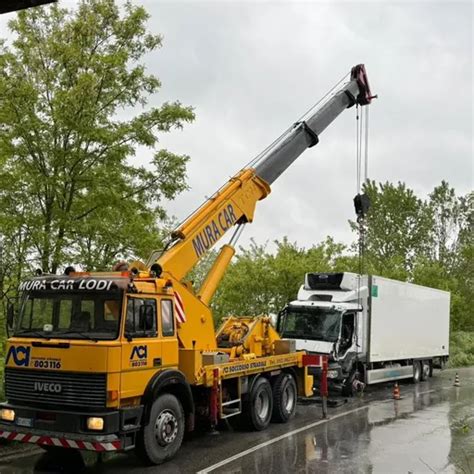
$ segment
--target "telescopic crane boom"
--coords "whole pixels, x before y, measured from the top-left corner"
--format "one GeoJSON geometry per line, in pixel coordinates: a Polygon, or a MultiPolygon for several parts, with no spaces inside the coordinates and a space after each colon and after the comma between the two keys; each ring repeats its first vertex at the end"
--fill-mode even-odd
{"type": "MultiPolygon", "coordinates": [[[[344,110],[356,104],[363,106],[369,104],[373,98],[364,65],[360,64],[352,68],[349,81],[304,120],[298,122],[268,149],[253,166],[246,167],[240,171],[189,217],[172,233],[170,243],[151,268],[156,274],[180,283],[186,275],[206,253],[212,247],[235,225],[252,222],[257,201],[266,197],[270,192],[270,185],[308,148],[317,144],[321,133],[344,110]]],[[[215,263],[198,293],[200,301],[207,305],[212,297],[223,274],[235,251],[231,245],[224,245],[215,263]]],[[[192,336],[183,324],[180,329],[180,340],[184,346],[190,347],[192,336]]]]}

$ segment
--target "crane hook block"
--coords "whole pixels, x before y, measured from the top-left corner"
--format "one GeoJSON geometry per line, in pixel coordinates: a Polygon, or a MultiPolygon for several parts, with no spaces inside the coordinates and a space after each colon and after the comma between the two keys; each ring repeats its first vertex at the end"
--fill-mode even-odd
{"type": "Polygon", "coordinates": [[[354,204],[356,215],[360,218],[365,218],[367,214],[371,204],[370,199],[368,195],[364,193],[365,194],[357,194],[354,199],[354,204]]]}

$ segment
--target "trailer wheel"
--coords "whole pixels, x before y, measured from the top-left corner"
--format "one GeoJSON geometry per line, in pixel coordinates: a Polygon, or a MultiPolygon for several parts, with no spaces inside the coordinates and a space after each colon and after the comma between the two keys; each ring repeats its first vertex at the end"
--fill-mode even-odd
{"type": "Polygon", "coordinates": [[[249,398],[244,407],[244,421],[248,428],[259,431],[266,429],[270,422],[272,414],[273,404],[272,389],[269,381],[263,377],[259,377],[255,382],[251,390],[249,398]]]}
{"type": "Polygon", "coordinates": [[[415,383],[416,384],[420,382],[421,376],[421,363],[418,361],[413,361],[413,383],[415,383]]]}
{"type": "Polygon", "coordinates": [[[184,412],[181,404],[177,398],[173,395],[168,393],[163,393],[152,404],[149,423],[143,428],[138,435],[136,451],[138,456],[147,464],[160,464],[168,460],[174,456],[180,447],[184,436],[184,429],[185,423],[184,412]]]}
{"type": "Polygon", "coordinates": [[[429,362],[424,360],[420,362],[421,366],[421,370],[420,379],[421,381],[425,381],[428,379],[430,370],[429,366],[429,362]]]}
{"type": "Polygon", "coordinates": [[[432,359],[428,361],[429,367],[429,377],[433,377],[434,370],[433,365],[433,361],[432,359]]]}
{"type": "Polygon", "coordinates": [[[297,392],[296,384],[293,376],[288,373],[280,373],[275,379],[272,386],[273,392],[273,406],[272,421],[281,423],[285,423],[294,416],[296,410],[297,392]]]}

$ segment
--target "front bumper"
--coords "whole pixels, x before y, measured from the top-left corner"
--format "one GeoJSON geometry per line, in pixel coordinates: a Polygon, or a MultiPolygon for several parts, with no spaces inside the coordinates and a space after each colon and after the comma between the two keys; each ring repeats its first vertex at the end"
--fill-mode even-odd
{"type": "Polygon", "coordinates": [[[79,436],[70,433],[45,432],[37,430],[30,430],[26,428],[19,428],[10,425],[0,424],[0,437],[9,441],[17,441],[27,443],[33,443],[42,446],[46,446],[87,450],[99,452],[103,452],[118,451],[123,449],[123,440],[115,435],[100,436],[86,435],[79,436]]]}
{"type": "Polygon", "coordinates": [[[33,443],[43,446],[51,446],[98,451],[113,451],[131,449],[134,445],[136,431],[140,428],[143,406],[99,412],[78,412],[58,410],[46,410],[34,407],[28,407],[5,403],[1,403],[0,408],[7,408],[15,410],[15,418],[13,422],[0,421],[0,437],[12,441],[33,443]],[[104,419],[104,429],[100,431],[87,430],[87,417],[100,417],[104,419]]]}
{"type": "MultiPolygon", "coordinates": [[[[329,389],[336,390],[340,390],[343,384],[345,377],[342,372],[342,368],[338,365],[334,364],[329,364],[327,378],[328,385],[329,389]]],[[[318,367],[309,367],[309,372],[314,378],[314,389],[316,392],[319,391],[322,374],[322,368],[318,367]]]]}

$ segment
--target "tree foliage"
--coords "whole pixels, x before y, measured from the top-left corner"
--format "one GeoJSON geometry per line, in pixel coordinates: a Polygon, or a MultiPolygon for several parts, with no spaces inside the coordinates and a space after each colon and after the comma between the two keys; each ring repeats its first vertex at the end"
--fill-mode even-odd
{"type": "MultiPolygon", "coordinates": [[[[414,192],[403,183],[394,184],[390,183],[377,183],[370,181],[364,185],[364,192],[370,197],[371,207],[367,216],[366,228],[365,247],[368,270],[379,275],[385,269],[390,268],[391,277],[404,279],[410,275],[417,257],[428,254],[430,250],[430,243],[425,239],[433,225],[433,219],[428,204],[416,196],[414,192]]],[[[353,221],[351,225],[354,231],[358,228],[353,221]]]]}
{"type": "Polygon", "coordinates": [[[342,256],[346,246],[335,243],[329,236],[325,241],[308,249],[302,248],[291,242],[286,238],[274,241],[276,248],[275,252],[269,252],[267,244],[260,245],[253,241],[249,248],[241,248],[234,261],[230,266],[213,300],[213,309],[216,320],[220,320],[224,315],[253,315],[275,313],[282,309],[284,305],[294,299],[302,283],[306,272],[315,271],[329,271],[340,266],[347,266],[350,260],[354,265],[355,259],[342,256]]]}
{"type": "Polygon", "coordinates": [[[35,266],[54,274],[65,264],[80,263],[87,269],[105,269],[116,259],[134,256],[146,257],[160,242],[160,225],[167,217],[161,201],[171,199],[186,188],[186,165],[188,157],[157,148],[159,134],[180,128],[195,118],[192,109],[177,102],[165,103],[158,107],[147,107],[148,98],[158,91],[161,84],[157,77],[147,72],[143,64],[144,56],[162,46],[161,36],[148,33],[146,27],[148,16],[145,10],[128,1],[120,9],[113,0],[81,0],[72,11],[57,5],[21,11],[9,24],[11,43],[0,48],[0,220],[0,290],[5,294],[7,285],[35,266]],[[152,150],[149,166],[137,166],[136,152],[140,150],[152,150]]]}

